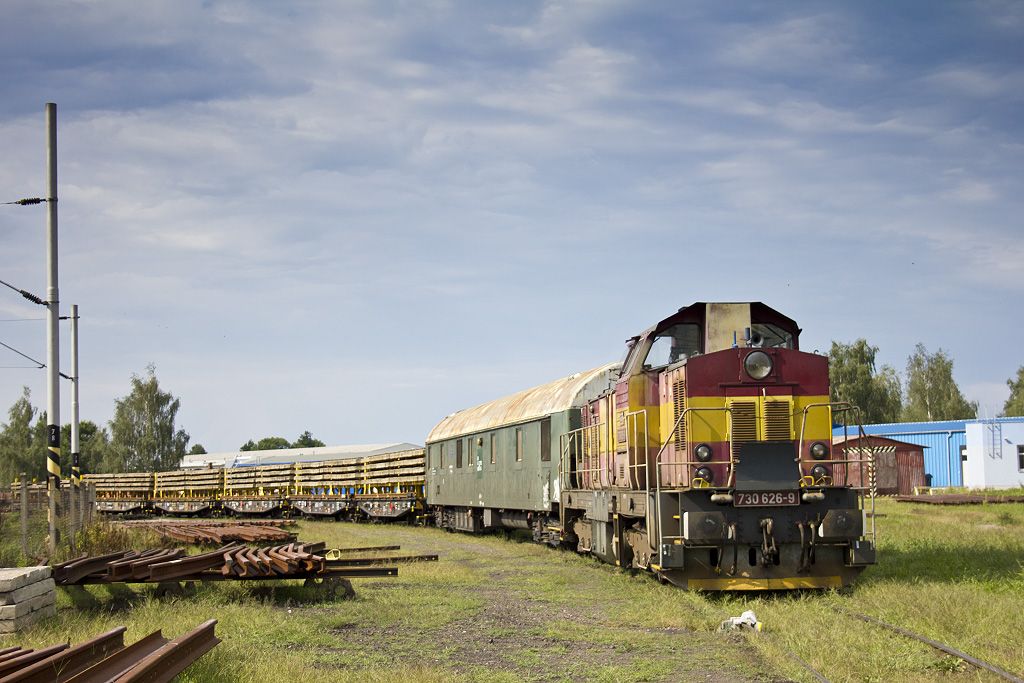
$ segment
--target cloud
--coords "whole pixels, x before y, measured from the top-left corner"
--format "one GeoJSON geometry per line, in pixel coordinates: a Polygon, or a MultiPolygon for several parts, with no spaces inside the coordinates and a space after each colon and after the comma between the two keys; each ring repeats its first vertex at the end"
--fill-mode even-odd
{"type": "MultiPolygon", "coordinates": [[[[14,3],[0,42],[5,97],[0,105],[0,184],[12,197],[37,194],[42,186],[42,101],[60,103],[62,299],[82,305],[94,415],[98,418],[149,360],[182,396],[187,426],[209,448],[234,448],[259,424],[288,435],[310,428],[337,441],[411,439],[434,423],[436,415],[615,357],[622,339],[690,299],[764,298],[799,311],[807,328],[825,327],[838,299],[857,303],[836,325],[902,330],[894,321],[941,305],[943,315],[921,315],[920,334],[968,349],[981,320],[977,301],[1008,302],[1021,292],[1020,130],[1013,60],[987,45],[989,36],[1013,37],[1013,27],[980,29],[940,17],[878,19],[860,7],[772,10],[619,3],[274,5],[216,1],[199,4],[14,3]],[[401,406],[403,424],[373,408],[366,395],[401,406]],[[691,287],[694,266],[723,264],[691,287]],[[898,46],[886,36],[912,32],[923,40],[898,46]],[[635,289],[655,280],[664,284],[639,299],[635,289]],[[736,245],[759,245],[757,258],[736,253],[736,245]],[[231,406],[231,431],[217,418],[231,406]],[[246,411],[230,397],[245,395],[246,411]]],[[[42,283],[40,213],[0,211],[0,278],[42,283]]],[[[967,380],[987,382],[995,371],[980,363],[967,380]]],[[[20,315],[20,304],[0,298],[0,310],[20,315]]]]}
{"type": "Polygon", "coordinates": [[[994,75],[980,69],[961,66],[952,66],[935,72],[924,78],[925,82],[938,88],[944,92],[950,94],[975,98],[988,98],[1001,94],[1013,94],[1020,87],[1022,78],[1018,75],[1006,77],[994,75]]]}

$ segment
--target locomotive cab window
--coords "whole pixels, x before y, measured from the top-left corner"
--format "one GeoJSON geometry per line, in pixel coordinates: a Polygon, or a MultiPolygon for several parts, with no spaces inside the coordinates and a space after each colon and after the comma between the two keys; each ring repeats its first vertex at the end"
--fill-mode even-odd
{"type": "Polygon", "coordinates": [[[778,348],[783,348],[790,349],[794,348],[794,334],[777,325],[768,323],[752,323],[750,345],[755,347],[778,348]]]}
{"type": "Polygon", "coordinates": [[[643,364],[645,369],[656,368],[678,362],[700,353],[701,343],[701,329],[699,325],[691,323],[678,323],[664,330],[656,335],[648,352],[643,364]]]}

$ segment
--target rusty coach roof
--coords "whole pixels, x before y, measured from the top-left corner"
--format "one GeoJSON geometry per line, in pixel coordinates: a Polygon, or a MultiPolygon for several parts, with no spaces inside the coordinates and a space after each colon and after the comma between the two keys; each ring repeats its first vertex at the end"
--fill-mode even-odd
{"type": "Polygon", "coordinates": [[[460,411],[446,417],[434,427],[427,438],[427,443],[493,429],[506,425],[519,423],[580,406],[611,386],[620,367],[619,363],[612,363],[582,372],[487,403],[460,411]]]}

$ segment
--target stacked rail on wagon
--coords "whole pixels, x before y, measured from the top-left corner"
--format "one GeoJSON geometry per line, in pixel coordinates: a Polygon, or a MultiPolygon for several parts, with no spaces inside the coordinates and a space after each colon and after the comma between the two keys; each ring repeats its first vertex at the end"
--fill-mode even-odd
{"type": "Polygon", "coordinates": [[[170,514],[199,514],[209,511],[215,507],[223,489],[223,469],[209,469],[177,470],[166,472],[158,472],[154,474],[154,489],[151,504],[158,511],[170,514]]]}
{"type": "Polygon", "coordinates": [[[288,496],[293,488],[295,463],[224,468],[224,493],[221,506],[233,512],[243,514],[267,514],[276,512],[287,506],[288,496]]]}
{"type": "Polygon", "coordinates": [[[410,449],[390,453],[325,461],[229,467],[213,467],[157,472],[84,475],[85,479],[96,486],[98,511],[109,513],[143,513],[205,515],[221,511],[239,515],[264,515],[290,512],[319,517],[366,517],[398,520],[424,511],[424,449],[410,449]]]}
{"type": "Polygon", "coordinates": [[[405,451],[350,459],[295,464],[294,490],[289,500],[291,507],[307,515],[320,516],[333,516],[350,515],[357,512],[376,518],[401,518],[420,508],[417,504],[423,497],[424,463],[424,449],[413,449],[405,451]]]}
{"type": "Polygon", "coordinates": [[[154,474],[150,472],[101,474],[83,474],[83,480],[95,487],[96,495],[96,510],[100,512],[125,514],[141,512],[150,507],[154,491],[154,474]]]}

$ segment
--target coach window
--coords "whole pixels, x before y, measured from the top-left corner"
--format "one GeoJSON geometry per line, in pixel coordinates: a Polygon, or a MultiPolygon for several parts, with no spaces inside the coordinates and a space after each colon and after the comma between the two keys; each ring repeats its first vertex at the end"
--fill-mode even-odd
{"type": "Polygon", "coordinates": [[[647,369],[659,367],[674,363],[688,358],[699,353],[701,341],[700,326],[692,323],[678,323],[657,334],[650,348],[644,361],[644,368],[647,369]]]}
{"type": "Polygon", "coordinates": [[[456,439],[456,468],[461,468],[463,465],[463,439],[456,439]]]}
{"type": "Polygon", "coordinates": [[[1020,471],[1024,471],[1024,445],[1017,445],[1018,463],[1018,467],[1020,471]]]}
{"type": "Polygon", "coordinates": [[[550,445],[551,439],[551,418],[544,418],[541,423],[540,430],[540,445],[541,461],[550,461],[551,459],[550,445]]]}
{"type": "Polygon", "coordinates": [[[516,445],[515,458],[517,462],[521,462],[523,459],[523,437],[522,428],[516,428],[516,445]]]}
{"type": "Polygon", "coordinates": [[[439,467],[443,469],[445,464],[444,462],[445,458],[445,444],[443,443],[438,444],[439,460],[440,462],[439,467]]]}
{"type": "Polygon", "coordinates": [[[497,448],[497,441],[495,433],[490,433],[490,464],[496,464],[497,448]]]}

